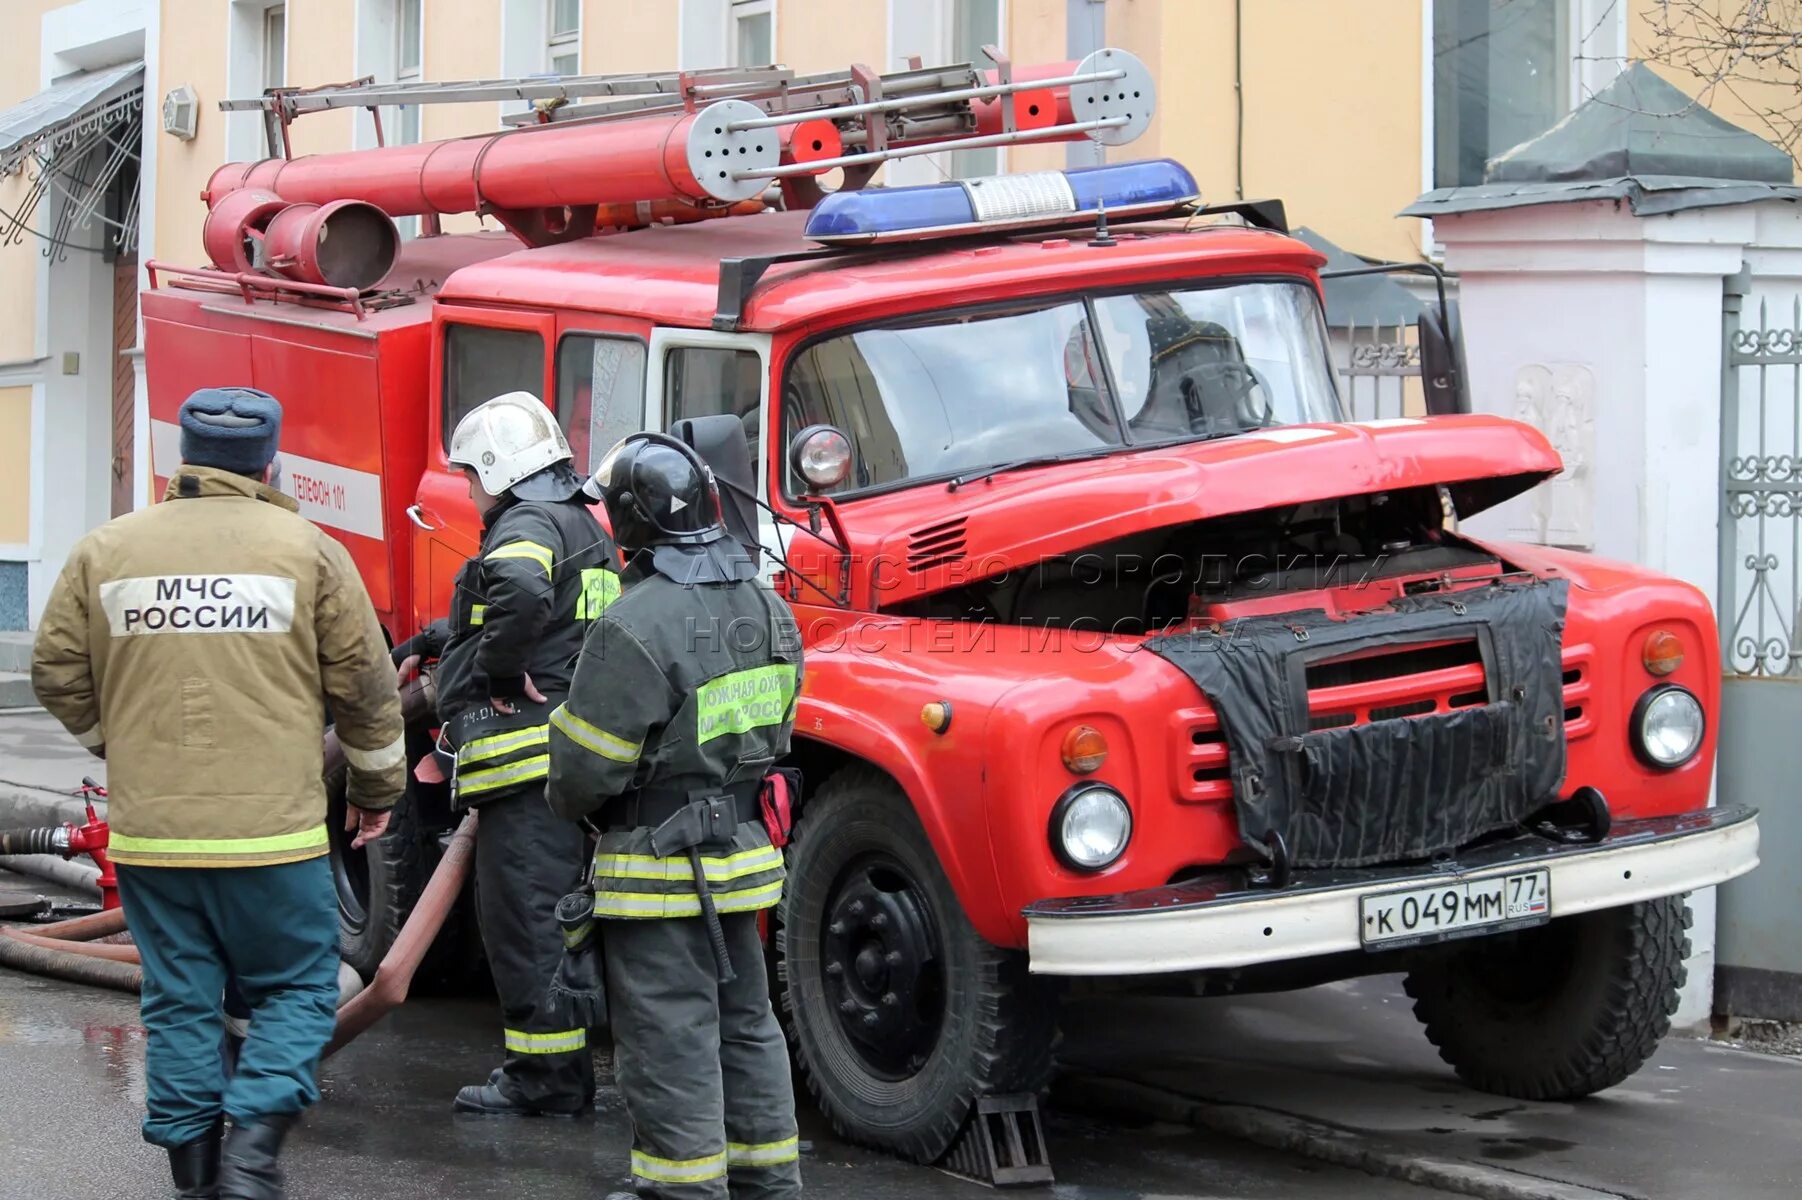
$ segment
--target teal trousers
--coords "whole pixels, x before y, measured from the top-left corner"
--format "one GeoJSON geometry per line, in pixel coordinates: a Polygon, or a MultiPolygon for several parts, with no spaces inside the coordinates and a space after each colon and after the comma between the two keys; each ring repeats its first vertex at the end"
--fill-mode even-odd
{"type": "Polygon", "coordinates": [[[315,1070],[334,1028],[338,995],[338,910],[327,857],[297,863],[237,868],[117,867],[121,900],[143,962],[141,1017],[147,1034],[145,1141],[164,1147],[176,1147],[205,1134],[223,1112],[235,1122],[296,1113],[319,1099],[315,1070]],[[250,1031],[228,1083],[224,1063],[223,999],[230,981],[252,1013],[250,1031]]]}

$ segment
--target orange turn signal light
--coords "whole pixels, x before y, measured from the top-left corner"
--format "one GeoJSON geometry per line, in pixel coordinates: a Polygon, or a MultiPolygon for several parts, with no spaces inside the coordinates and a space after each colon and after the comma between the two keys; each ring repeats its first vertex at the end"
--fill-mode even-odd
{"type": "Polygon", "coordinates": [[[1674,634],[1665,630],[1658,630],[1649,635],[1643,649],[1643,664],[1650,674],[1661,677],[1671,674],[1682,665],[1685,655],[1682,641],[1674,634]]]}
{"type": "Polygon", "coordinates": [[[1106,760],[1108,749],[1105,739],[1099,731],[1089,725],[1078,725],[1072,727],[1064,737],[1061,748],[1062,759],[1067,768],[1076,774],[1089,774],[1099,769],[1106,760]]]}
{"type": "Polygon", "coordinates": [[[943,734],[950,724],[952,708],[948,701],[929,702],[923,706],[920,714],[922,722],[934,733],[943,734]]]}

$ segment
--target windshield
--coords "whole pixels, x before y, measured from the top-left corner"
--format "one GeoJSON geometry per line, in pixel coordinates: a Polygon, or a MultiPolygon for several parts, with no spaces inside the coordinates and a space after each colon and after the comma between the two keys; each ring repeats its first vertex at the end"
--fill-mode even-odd
{"type": "Polygon", "coordinates": [[[1031,458],[1097,454],[1124,447],[1221,437],[1270,426],[1342,419],[1321,314],[1310,285],[1284,281],[1103,296],[1003,310],[990,308],[829,337],[809,345],[789,361],[784,384],[784,442],[810,424],[831,424],[847,434],[854,450],[851,475],[830,494],[845,494],[917,480],[950,477],[1031,458]]]}

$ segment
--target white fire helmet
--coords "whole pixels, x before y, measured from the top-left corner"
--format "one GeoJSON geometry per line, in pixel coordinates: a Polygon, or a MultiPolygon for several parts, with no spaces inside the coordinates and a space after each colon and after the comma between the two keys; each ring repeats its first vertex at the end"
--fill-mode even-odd
{"type": "Polygon", "coordinates": [[[448,459],[453,466],[475,469],[483,490],[498,497],[523,480],[556,463],[573,459],[570,447],[550,410],[533,394],[517,390],[492,398],[466,414],[454,429],[448,459]]]}

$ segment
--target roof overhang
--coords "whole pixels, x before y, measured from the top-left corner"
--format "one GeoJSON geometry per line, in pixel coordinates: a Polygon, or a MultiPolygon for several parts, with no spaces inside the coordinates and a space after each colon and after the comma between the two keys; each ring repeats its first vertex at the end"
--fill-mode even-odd
{"type": "Polygon", "coordinates": [[[68,76],[33,97],[0,112],[0,178],[23,172],[28,180],[13,211],[0,210],[0,244],[11,244],[30,234],[47,242],[45,253],[60,257],[72,245],[86,246],[85,238],[78,242],[77,230],[88,229],[97,218],[109,228],[108,238],[120,252],[130,252],[136,245],[138,210],[135,187],[115,212],[107,200],[117,179],[131,180],[127,165],[136,163],[143,101],[144,64],[135,60],[68,76]],[[45,212],[43,201],[55,191],[68,201],[45,212]]]}
{"type": "Polygon", "coordinates": [[[143,62],[134,61],[70,76],[26,100],[0,112],[0,175],[16,172],[32,154],[55,156],[90,142],[94,135],[140,111],[143,93],[143,62]]]}

